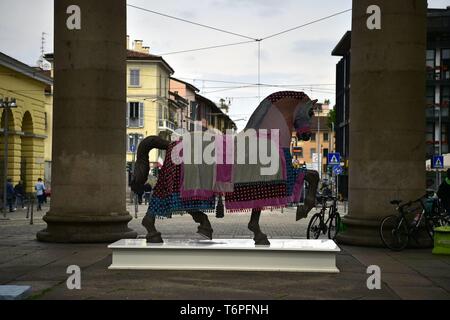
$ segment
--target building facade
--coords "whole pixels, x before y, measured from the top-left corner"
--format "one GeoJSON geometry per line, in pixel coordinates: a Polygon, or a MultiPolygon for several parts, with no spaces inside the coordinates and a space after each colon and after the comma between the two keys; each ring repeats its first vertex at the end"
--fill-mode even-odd
{"type": "MultiPolygon", "coordinates": [[[[169,140],[171,135],[176,129],[173,121],[171,109],[169,102],[169,92],[170,76],[175,72],[171,67],[162,57],[150,54],[148,47],[143,47],[141,40],[135,40],[132,49],[128,44],[127,38],[127,109],[127,163],[131,164],[133,162],[138,145],[146,136],[157,135],[169,140]]],[[[158,149],[150,151],[150,163],[154,166],[162,156],[158,149]]]]}
{"type": "MultiPolygon", "coordinates": [[[[49,132],[49,112],[51,108],[51,91],[52,79],[40,70],[29,66],[0,52],[0,99],[16,99],[17,107],[8,110],[8,135],[8,161],[7,176],[16,184],[20,179],[24,182],[26,193],[34,193],[34,186],[38,178],[44,178],[45,162],[50,152],[45,142],[49,132]]],[[[4,135],[5,115],[5,109],[1,109],[1,137],[0,165],[2,182],[5,174],[5,169],[3,164],[5,147],[4,135]]]]}
{"type": "Polygon", "coordinates": [[[170,93],[173,101],[178,102],[183,106],[178,109],[178,119],[179,127],[184,131],[194,131],[196,118],[197,108],[198,104],[196,100],[196,94],[201,91],[193,85],[189,83],[173,77],[170,80],[170,93]]]}
{"type": "MultiPolygon", "coordinates": [[[[448,143],[450,135],[449,130],[450,121],[449,114],[450,84],[450,7],[443,9],[428,9],[427,50],[425,63],[427,71],[426,95],[424,99],[424,121],[426,121],[426,131],[425,135],[426,143],[426,158],[430,159],[433,155],[450,153],[448,143]]],[[[340,193],[346,198],[348,193],[348,176],[349,164],[347,160],[349,156],[349,128],[351,124],[350,113],[350,91],[351,85],[350,72],[351,50],[351,32],[348,31],[333,50],[331,55],[342,57],[336,66],[336,151],[340,152],[346,165],[344,172],[339,178],[340,193]]],[[[430,177],[433,184],[429,187],[437,187],[433,173],[430,177]]]]}

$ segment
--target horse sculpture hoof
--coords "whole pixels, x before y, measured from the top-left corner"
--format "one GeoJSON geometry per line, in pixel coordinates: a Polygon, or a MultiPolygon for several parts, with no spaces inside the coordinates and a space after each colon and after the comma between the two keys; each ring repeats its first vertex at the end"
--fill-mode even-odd
{"type": "Polygon", "coordinates": [[[197,233],[203,237],[208,240],[212,240],[213,229],[209,228],[198,227],[198,229],[197,233]]]}
{"type": "Polygon", "coordinates": [[[253,240],[255,241],[255,245],[263,245],[267,246],[271,244],[270,243],[266,235],[262,233],[259,233],[253,240]]]}
{"type": "Polygon", "coordinates": [[[148,234],[146,237],[147,242],[150,243],[162,243],[164,242],[161,236],[161,234],[162,233],[158,232],[154,234],[148,234]]]}
{"type": "Polygon", "coordinates": [[[259,245],[270,246],[270,243],[267,237],[266,238],[256,239],[254,239],[255,243],[255,245],[259,245]]]}

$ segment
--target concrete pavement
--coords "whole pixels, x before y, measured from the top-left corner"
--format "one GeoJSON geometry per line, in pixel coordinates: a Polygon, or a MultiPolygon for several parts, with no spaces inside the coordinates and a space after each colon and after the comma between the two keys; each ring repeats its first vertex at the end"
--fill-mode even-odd
{"type": "MultiPolygon", "coordinates": [[[[37,213],[34,225],[29,225],[22,210],[10,215],[10,220],[0,220],[0,285],[32,285],[32,299],[450,299],[450,256],[433,256],[430,249],[393,252],[386,249],[341,246],[342,251],[336,258],[340,274],[282,273],[276,272],[139,271],[108,270],[112,255],[105,244],[66,245],[36,242],[35,234],[45,226],[41,212],[37,213]],[[66,270],[69,265],[78,265],[81,269],[82,290],[68,290],[66,284],[67,277],[66,270]],[[366,283],[368,276],[366,268],[371,265],[378,265],[381,269],[381,290],[368,290],[366,283]]],[[[283,212],[277,211],[263,213],[260,226],[271,238],[305,238],[308,219],[296,222],[294,210],[288,209],[283,212]]],[[[223,219],[211,218],[215,238],[251,238],[252,234],[247,228],[249,214],[229,214],[223,219]]],[[[196,239],[196,225],[188,214],[156,222],[164,238],[181,238],[196,239]]],[[[130,226],[144,236],[145,230],[139,223],[147,208],[139,206],[139,219],[134,219],[130,226]]],[[[129,210],[134,215],[134,207],[130,206],[129,210]]]]}

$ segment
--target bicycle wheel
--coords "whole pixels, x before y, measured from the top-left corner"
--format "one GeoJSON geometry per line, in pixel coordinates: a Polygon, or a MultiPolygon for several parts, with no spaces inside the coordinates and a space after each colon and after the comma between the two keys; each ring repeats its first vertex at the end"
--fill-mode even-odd
{"type": "Polygon", "coordinates": [[[398,251],[403,250],[407,246],[409,241],[409,237],[407,223],[404,219],[399,217],[395,215],[391,215],[383,219],[380,225],[380,234],[382,241],[386,247],[394,251],[398,251]]]}
{"type": "Polygon", "coordinates": [[[328,228],[328,238],[334,240],[338,234],[341,221],[341,218],[339,213],[337,212],[336,211],[332,217],[331,217],[328,228]]]}
{"type": "Polygon", "coordinates": [[[432,239],[430,240],[434,240],[434,229],[441,226],[445,223],[440,216],[434,216],[436,217],[425,218],[424,223],[425,221],[425,228],[429,237],[432,239]]]}
{"type": "Polygon", "coordinates": [[[308,225],[307,232],[307,239],[318,239],[320,236],[322,232],[323,227],[322,218],[320,213],[315,213],[312,217],[308,225]]]}

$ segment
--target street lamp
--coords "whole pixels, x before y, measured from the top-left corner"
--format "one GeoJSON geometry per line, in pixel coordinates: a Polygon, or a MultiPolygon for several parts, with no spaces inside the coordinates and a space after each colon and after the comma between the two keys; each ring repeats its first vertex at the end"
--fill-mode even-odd
{"type": "Polygon", "coordinates": [[[0,108],[4,109],[4,143],[5,147],[4,156],[4,167],[3,198],[3,208],[4,218],[6,218],[7,206],[7,190],[8,168],[8,130],[9,118],[8,120],[9,113],[9,109],[18,107],[14,98],[10,99],[6,97],[4,99],[0,99],[0,108]]]}
{"type": "Polygon", "coordinates": [[[320,181],[322,178],[322,167],[321,169],[322,163],[321,145],[320,140],[320,119],[321,105],[317,105],[317,148],[318,168],[320,181]]]}

